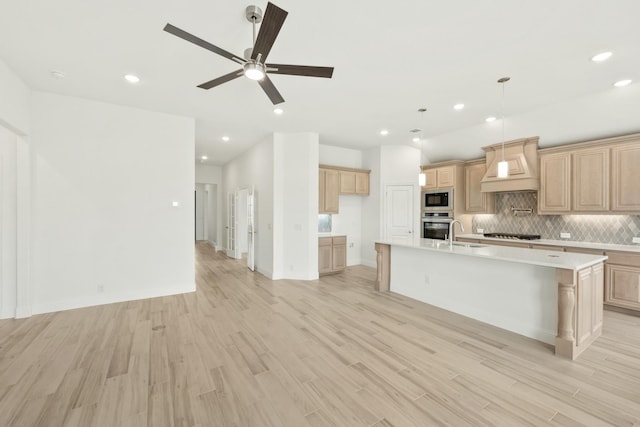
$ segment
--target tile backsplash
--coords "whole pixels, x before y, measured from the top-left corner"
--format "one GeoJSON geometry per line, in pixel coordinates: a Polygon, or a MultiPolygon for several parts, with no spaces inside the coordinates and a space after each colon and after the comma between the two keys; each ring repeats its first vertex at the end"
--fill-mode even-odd
{"type": "Polygon", "coordinates": [[[540,234],[542,239],[560,240],[560,233],[570,233],[571,237],[566,240],[619,244],[632,244],[632,238],[640,235],[640,215],[537,215],[537,192],[511,192],[509,193],[496,193],[496,214],[474,215],[472,221],[474,233],[479,228],[483,228],[485,233],[492,232],[531,234],[540,234]],[[516,217],[511,210],[512,206],[518,210],[532,208],[533,214],[520,214],[516,217]]]}

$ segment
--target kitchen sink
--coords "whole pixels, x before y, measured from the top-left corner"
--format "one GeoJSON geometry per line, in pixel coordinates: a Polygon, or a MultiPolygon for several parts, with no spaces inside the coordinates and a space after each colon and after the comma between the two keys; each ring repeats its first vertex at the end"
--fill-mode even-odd
{"type": "Polygon", "coordinates": [[[486,247],[486,245],[475,244],[471,243],[458,242],[454,242],[453,244],[454,246],[470,248],[479,248],[486,247]]]}

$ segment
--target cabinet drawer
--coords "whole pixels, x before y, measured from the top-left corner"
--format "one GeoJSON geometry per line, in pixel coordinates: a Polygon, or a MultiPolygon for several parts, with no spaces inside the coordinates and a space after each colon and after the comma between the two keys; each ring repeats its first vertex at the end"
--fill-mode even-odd
{"type": "Polygon", "coordinates": [[[577,253],[581,253],[595,255],[604,255],[604,251],[603,250],[591,249],[584,248],[566,247],[566,251],[568,252],[577,253]]]}
{"type": "Polygon", "coordinates": [[[565,248],[561,246],[547,245],[537,244],[533,244],[532,247],[534,249],[546,250],[553,251],[557,251],[564,252],[565,248]]]}
{"type": "Polygon", "coordinates": [[[332,237],[320,237],[319,240],[319,246],[331,246],[332,244],[332,237]]]}
{"type": "Polygon", "coordinates": [[[607,263],[611,264],[615,264],[624,265],[640,268],[640,254],[625,252],[606,251],[606,255],[609,257],[607,263]]]}
{"type": "Polygon", "coordinates": [[[341,244],[345,245],[346,243],[346,236],[337,236],[332,238],[333,239],[332,241],[333,245],[337,245],[341,244]]]}

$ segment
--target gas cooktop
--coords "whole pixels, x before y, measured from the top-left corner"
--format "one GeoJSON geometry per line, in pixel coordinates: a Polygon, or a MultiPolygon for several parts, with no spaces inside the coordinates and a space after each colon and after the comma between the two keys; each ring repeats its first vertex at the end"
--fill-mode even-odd
{"type": "Polygon", "coordinates": [[[505,239],[518,240],[535,240],[540,239],[541,235],[525,234],[521,234],[499,233],[484,233],[483,235],[484,237],[495,238],[505,239]]]}

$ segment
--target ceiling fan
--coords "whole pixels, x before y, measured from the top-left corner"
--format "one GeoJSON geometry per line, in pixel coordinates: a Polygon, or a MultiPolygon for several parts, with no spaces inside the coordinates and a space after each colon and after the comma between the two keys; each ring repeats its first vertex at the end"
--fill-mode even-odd
{"type": "Polygon", "coordinates": [[[281,74],[316,77],[331,78],[333,73],[334,67],[322,67],[298,65],[289,65],[265,63],[271,49],[288,13],[270,2],[268,2],[264,17],[261,9],[256,6],[247,6],[246,11],[246,17],[253,25],[253,47],[246,49],[242,58],[216,46],[168,23],[164,26],[165,31],[240,64],[242,68],[199,85],[199,87],[207,90],[237,78],[243,75],[258,82],[274,105],[285,101],[274,85],[267,74],[281,74]],[[262,22],[257,38],[255,24],[262,22]]]}

